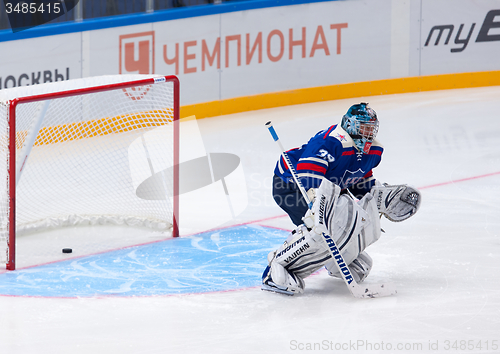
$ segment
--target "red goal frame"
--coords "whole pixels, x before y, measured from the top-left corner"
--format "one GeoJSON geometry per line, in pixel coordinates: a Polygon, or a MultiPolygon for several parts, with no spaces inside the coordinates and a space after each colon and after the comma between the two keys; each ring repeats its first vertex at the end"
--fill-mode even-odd
{"type": "Polygon", "coordinates": [[[9,205],[9,226],[7,242],[7,257],[6,270],[15,270],[16,250],[16,145],[16,108],[19,104],[80,95],[126,88],[170,82],[173,84],[173,107],[174,113],[173,128],[173,159],[174,163],[173,170],[173,206],[172,237],[179,237],[179,134],[180,84],[179,80],[176,76],[171,75],[112,84],[97,86],[38,95],[15,98],[9,101],[9,119],[8,123],[9,129],[9,152],[8,171],[9,181],[8,185],[9,205]]]}

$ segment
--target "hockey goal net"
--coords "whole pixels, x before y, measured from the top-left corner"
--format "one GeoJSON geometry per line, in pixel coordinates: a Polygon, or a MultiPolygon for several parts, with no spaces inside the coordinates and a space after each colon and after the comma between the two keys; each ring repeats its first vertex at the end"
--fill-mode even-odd
{"type": "MultiPolygon", "coordinates": [[[[0,252],[0,261],[5,262],[7,270],[16,269],[16,238],[66,226],[97,225],[120,225],[143,226],[178,235],[178,156],[179,80],[173,76],[117,75],[64,81],[0,91],[0,175],[0,246],[6,250],[0,252]]],[[[51,243],[48,238],[43,243],[51,243]]]]}

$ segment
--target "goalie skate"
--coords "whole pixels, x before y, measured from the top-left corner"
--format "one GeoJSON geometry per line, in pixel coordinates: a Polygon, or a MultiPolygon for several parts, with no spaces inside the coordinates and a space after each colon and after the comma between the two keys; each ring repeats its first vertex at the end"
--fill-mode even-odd
{"type": "Polygon", "coordinates": [[[304,289],[305,285],[303,280],[299,277],[294,275],[293,273],[289,273],[284,267],[276,262],[271,261],[270,265],[266,267],[262,277],[262,281],[261,290],[279,293],[287,295],[292,296],[296,293],[302,293],[304,289]],[[273,275],[276,280],[273,279],[271,275],[273,275]]]}

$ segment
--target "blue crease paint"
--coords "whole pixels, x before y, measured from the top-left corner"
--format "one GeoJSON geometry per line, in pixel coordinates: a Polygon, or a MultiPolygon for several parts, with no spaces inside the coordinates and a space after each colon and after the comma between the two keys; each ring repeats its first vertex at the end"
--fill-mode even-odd
{"type": "Polygon", "coordinates": [[[65,297],[126,296],[154,296],[222,291],[258,286],[261,280],[261,275],[267,263],[267,254],[278,247],[288,235],[287,231],[259,226],[245,225],[200,234],[83,257],[0,274],[0,295],[20,296],[65,297]]]}

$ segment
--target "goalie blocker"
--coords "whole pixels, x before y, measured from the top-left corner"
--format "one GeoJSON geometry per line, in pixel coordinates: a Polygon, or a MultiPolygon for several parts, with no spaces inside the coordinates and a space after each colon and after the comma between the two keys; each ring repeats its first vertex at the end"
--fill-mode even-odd
{"type": "Polygon", "coordinates": [[[414,215],[419,209],[421,198],[420,192],[415,188],[405,185],[398,185],[376,184],[361,200],[357,201],[347,194],[340,195],[340,188],[325,178],[316,192],[313,208],[304,217],[305,224],[298,226],[289,236],[282,246],[268,255],[269,264],[266,268],[262,277],[262,290],[271,291],[291,295],[304,292],[305,287],[304,278],[324,266],[332,277],[342,278],[323,240],[322,232],[326,233],[335,240],[340,252],[354,279],[357,283],[361,282],[368,276],[373,264],[372,258],[365,252],[366,248],[380,238],[381,232],[379,215],[381,214],[392,221],[400,222],[414,215]]]}

